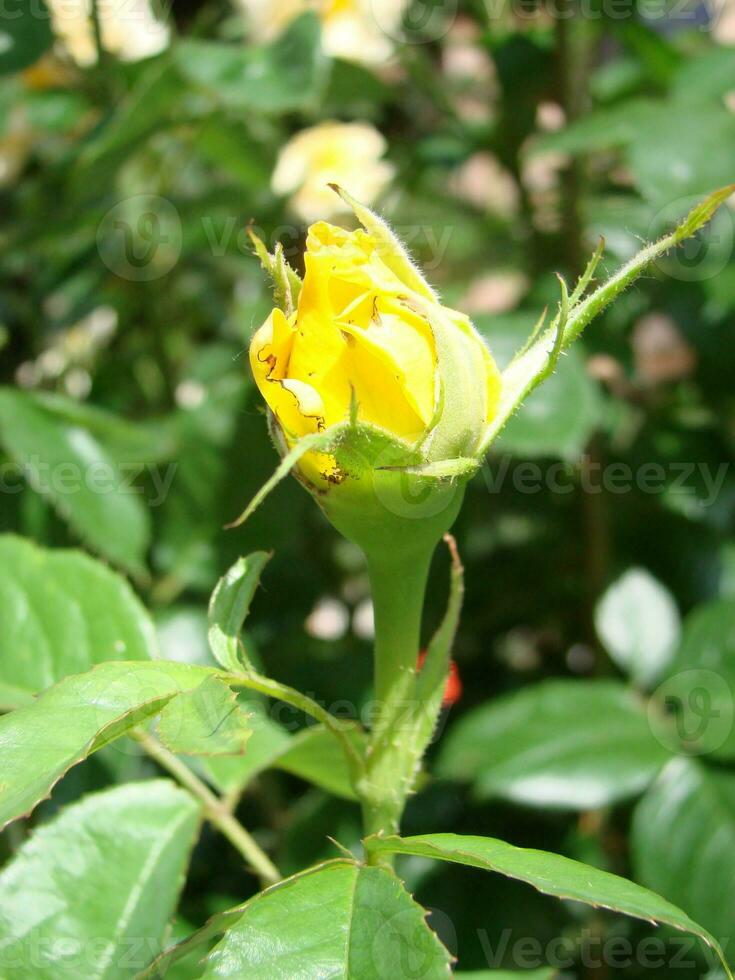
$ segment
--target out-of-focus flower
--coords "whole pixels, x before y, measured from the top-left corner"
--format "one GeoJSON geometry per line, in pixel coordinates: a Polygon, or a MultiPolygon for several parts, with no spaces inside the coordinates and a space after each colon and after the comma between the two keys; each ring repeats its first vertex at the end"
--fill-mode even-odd
{"type": "Polygon", "coordinates": [[[636,372],[640,378],[649,384],[657,384],[674,381],[691,375],[696,367],[696,354],[692,347],[688,344],[675,323],[669,316],[659,312],[653,312],[639,319],[634,328],[632,342],[636,372]]]}
{"type": "Polygon", "coordinates": [[[394,173],[393,166],[382,158],[386,148],[386,140],[373,126],[363,123],[325,122],[297,133],[281,150],[271,181],[273,191],[280,195],[290,195],[292,209],[304,222],[312,222],[320,218],[329,219],[348,210],[342,201],[329,187],[329,183],[348,184],[363,202],[372,203],[389,183],[394,173]]]}
{"type": "Polygon", "coordinates": [[[714,6],[714,13],[711,27],[713,39],[718,43],[724,45],[731,45],[735,44],[735,0],[722,0],[722,2],[714,6]]]}
{"type": "Polygon", "coordinates": [[[548,101],[539,103],[536,115],[536,122],[539,129],[543,132],[556,132],[563,128],[566,122],[566,117],[563,108],[556,102],[548,101]]]}
{"type": "Polygon", "coordinates": [[[307,11],[314,11],[321,21],[323,50],[330,56],[370,65],[380,65],[390,58],[394,49],[393,39],[399,34],[403,10],[406,6],[406,0],[237,0],[247,16],[256,40],[265,41],[273,39],[298,15],[307,11]]]}
{"type": "Polygon", "coordinates": [[[23,168],[34,141],[34,134],[32,128],[28,124],[23,111],[12,112],[0,139],[0,187],[7,186],[13,184],[23,168]]]}
{"type": "Polygon", "coordinates": [[[495,156],[486,152],[477,152],[468,158],[450,177],[450,189],[456,195],[479,209],[495,214],[508,220],[517,214],[519,206],[519,191],[515,180],[508,170],[503,167],[495,156]]]}
{"type": "Polygon", "coordinates": [[[509,269],[484,275],[474,280],[459,304],[470,314],[498,314],[507,312],[516,308],[529,286],[526,277],[518,270],[509,269]]]}
{"type": "Polygon", "coordinates": [[[336,641],[343,637],[349,627],[350,621],[349,611],[343,602],[331,596],[325,596],[320,599],[307,618],[304,625],[306,632],[314,638],[326,641],[336,641]]]}
{"type": "Polygon", "coordinates": [[[91,379],[89,371],[93,366],[98,353],[109,344],[117,328],[117,313],[112,307],[100,306],[93,310],[73,326],[59,333],[44,351],[33,361],[22,362],[16,373],[16,382],[22,387],[35,387],[47,381],[60,381],[67,393],[76,398],[85,398],[91,387],[91,379]]]}
{"type": "Polygon", "coordinates": [[[499,88],[495,66],[481,40],[481,32],[477,24],[467,17],[460,16],[453,20],[442,45],[441,58],[443,73],[447,81],[447,95],[459,117],[464,121],[478,123],[487,123],[494,113],[498,102],[499,88]]]}
{"type": "MultiPolygon", "coordinates": [[[[100,26],[101,42],[104,49],[124,61],[136,61],[156,54],[165,49],[169,42],[170,34],[168,26],[155,16],[148,0],[98,0],[97,10],[100,26]]],[[[54,33],[77,64],[84,67],[94,64],[98,58],[92,16],[91,0],[49,0],[49,6],[54,33]]]]}

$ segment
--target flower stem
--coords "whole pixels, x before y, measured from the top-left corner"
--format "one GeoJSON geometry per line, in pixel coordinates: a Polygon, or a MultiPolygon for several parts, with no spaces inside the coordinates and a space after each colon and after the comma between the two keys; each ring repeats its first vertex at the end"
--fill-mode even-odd
{"type": "Polygon", "coordinates": [[[407,555],[369,556],[368,567],[372,591],[375,620],[375,645],[374,649],[376,716],[366,760],[366,772],[361,784],[365,834],[397,832],[400,819],[415,774],[407,771],[402,759],[409,753],[405,740],[411,737],[412,728],[409,723],[417,706],[412,703],[420,642],[421,618],[429,569],[434,548],[433,544],[407,555]]]}
{"type": "Polygon", "coordinates": [[[369,570],[375,621],[374,667],[375,675],[375,694],[382,713],[391,706],[391,701],[405,678],[415,675],[420,643],[421,618],[430,563],[434,547],[418,556],[412,555],[409,562],[369,559],[369,570]]]}
{"type": "Polygon", "coordinates": [[[230,811],[224,801],[218,797],[193,773],[189,767],[151,735],[139,728],[130,733],[151,758],[178,780],[181,784],[203,803],[205,818],[221,832],[240,853],[265,886],[273,884],[281,880],[281,874],[253,838],[230,811]]]}

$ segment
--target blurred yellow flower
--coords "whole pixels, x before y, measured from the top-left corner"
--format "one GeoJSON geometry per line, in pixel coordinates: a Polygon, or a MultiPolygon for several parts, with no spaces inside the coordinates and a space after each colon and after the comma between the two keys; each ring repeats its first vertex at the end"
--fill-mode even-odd
{"type": "Polygon", "coordinates": [[[394,49],[394,39],[399,36],[403,10],[406,6],[406,0],[237,0],[247,15],[254,35],[258,40],[265,41],[273,39],[298,15],[307,11],[314,11],[320,19],[322,27],[322,47],[327,55],[370,65],[378,65],[389,59],[394,49]]]}
{"type": "Polygon", "coordinates": [[[339,197],[328,188],[329,183],[348,184],[363,202],[372,203],[392,179],[394,171],[391,164],[382,159],[386,149],[386,140],[374,127],[366,123],[325,122],[299,132],[281,149],[271,181],[272,190],[279,195],[290,195],[292,210],[307,223],[322,218],[331,218],[348,210],[339,197]]]}
{"type": "MultiPolygon", "coordinates": [[[[411,446],[419,446],[428,458],[472,457],[478,450],[488,421],[495,415],[500,393],[500,376],[490,353],[466,316],[442,306],[416,269],[403,265],[373,235],[363,230],[350,232],[321,221],[309,228],[305,257],[305,276],[295,312],[289,316],[276,308],[253,338],[250,348],[251,369],[260,391],[273,414],[288,447],[301,437],[347,420],[355,410],[359,421],[375,426],[411,446]]],[[[299,463],[303,475],[313,482],[335,482],[334,460],[328,455],[309,453],[299,463]]]]}
{"type": "MultiPolygon", "coordinates": [[[[124,61],[136,61],[157,54],[168,46],[170,34],[168,26],[155,17],[148,0],[98,0],[98,12],[102,45],[104,49],[124,61]]],[[[53,30],[77,65],[84,67],[94,64],[98,60],[91,11],[91,0],[48,0],[53,30]]]]}
{"type": "Polygon", "coordinates": [[[0,187],[11,185],[18,178],[24,167],[34,141],[34,133],[27,123],[22,113],[11,113],[3,135],[0,139],[0,187]]]}

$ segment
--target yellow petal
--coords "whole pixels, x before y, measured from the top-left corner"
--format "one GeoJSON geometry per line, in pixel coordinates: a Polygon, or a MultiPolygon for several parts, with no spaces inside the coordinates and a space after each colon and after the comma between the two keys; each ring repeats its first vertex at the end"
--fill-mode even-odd
{"type": "MultiPolygon", "coordinates": [[[[412,431],[416,421],[424,426],[428,425],[434,415],[435,389],[435,350],[431,331],[426,321],[391,298],[376,297],[370,302],[371,314],[366,323],[355,323],[349,319],[340,321],[341,328],[383,363],[387,371],[397,382],[411,410],[411,421],[406,423],[406,431],[412,431]]],[[[360,309],[362,313],[366,304],[362,303],[360,309]]]]}
{"type": "Polygon", "coordinates": [[[317,430],[321,400],[318,395],[314,398],[305,388],[293,387],[293,383],[285,379],[288,373],[296,330],[280,309],[275,309],[252,339],[249,353],[252,372],[259,389],[269,407],[278,419],[287,437],[292,440],[304,434],[317,430]]]}
{"type": "Polygon", "coordinates": [[[249,355],[252,372],[260,390],[265,395],[265,385],[268,381],[279,380],[286,376],[293,343],[294,328],[280,309],[274,309],[270,316],[256,332],[251,340],[249,355]]]}

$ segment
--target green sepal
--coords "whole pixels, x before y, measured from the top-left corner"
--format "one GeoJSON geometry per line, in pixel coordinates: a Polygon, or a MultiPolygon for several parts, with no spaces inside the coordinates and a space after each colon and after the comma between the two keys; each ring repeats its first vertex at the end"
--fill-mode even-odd
{"type": "Polygon", "coordinates": [[[319,432],[304,436],[289,448],[285,447],[276,427],[275,434],[279,451],[284,453],[274,473],[253,498],[240,516],[226,527],[236,527],[245,522],[280,481],[293,471],[313,496],[328,518],[341,533],[357,544],[368,554],[423,551],[429,542],[435,545],[452,524],[461,502],[465,482],[476,470],[476,461],[461,458],[432,463],[419,450],[383,429],[365,422],[344,421],[319,432]],[[308,481],[298,469],[299,462],[309,452],[330,454],[336,462],[332,473],[318,484],[308,481]]]}
{"type": "Polygon", "coordinates": [[[302,280],[285,259],[285,255],[281,243],[277,243],[273,253],[269,253],[264,243],[254,232],[250,227],[247,231],[254,248],[255,253],[259,259],[263,268],[271,278],[276,306],[280,308],[288,318],[296,309],[302,285],[302,280]]]}

